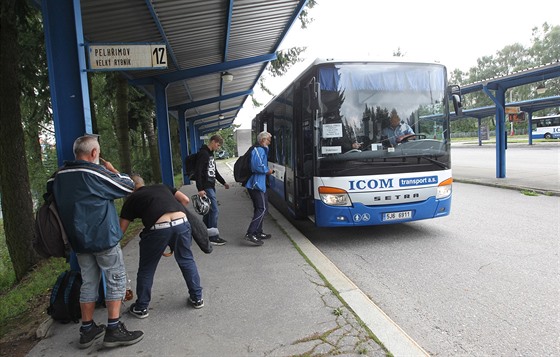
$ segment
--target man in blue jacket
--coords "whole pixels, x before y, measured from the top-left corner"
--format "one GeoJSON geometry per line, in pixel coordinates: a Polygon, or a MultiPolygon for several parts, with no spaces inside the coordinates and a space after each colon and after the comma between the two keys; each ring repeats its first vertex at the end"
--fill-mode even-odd
{"type": "Polygon", "coordinates": [[[254,148],[251,154],[251,168],[252,174],[245,186],[247,189],[253,203],[254,213],[246,234],[244,238],[249,242],[258,246],[263,245],[262,239],[272,238],[270,234],[263,233],[263,223],[265,215],[268,210],[268,200],[266,192],[266,177],[274,172],[268,168],[268,152],[272,137],[270,133],[263,131],[257,135],[257,141],[258,145],[254,148]]]}
{"type": "Polygon", "coordinates": [[[86,135],[76,139],[73,146],[75,160],[66,162],[47,184],[48,190],[54,194],[60,216],[72,249],[76,254],[83,281],[80,292],[80,304],[82,316],[79,347],[87,348],[104,335],[103,343],[106,348],[133,344],[139,342],[144,336],[143,331],[128,331],[120,319],[121,302],[125,295],[127,278],[122,251],[119,243],[123,236],[113,199],[123,198],[134,190],[134,182],[126,175],[120,174],[111,163],[100,158],[100,146],[96,136],[86,135]],[[95,305],[98,298],[99,284],[102,270],[106,275],[106,303],[108,314],[108,326],[96,324],[93,320],[95,305]]]}

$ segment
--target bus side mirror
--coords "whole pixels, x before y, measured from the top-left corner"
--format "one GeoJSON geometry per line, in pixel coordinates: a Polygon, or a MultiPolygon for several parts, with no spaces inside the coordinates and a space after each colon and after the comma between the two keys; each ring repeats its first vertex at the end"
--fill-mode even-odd
{"type": "Polygon", "coordinates": [[[460,96],[457,94],[453,94],[452,97],[453,105],[455,113],[456,116],[458,117],[462,115],[462,104],[460,96]]]}
{"type": "Polygon", "coordinates": [[[462,115],[462,107],[461,94],[461,90],[459,85],[449,85],[448,87],[448,91],[450,95],[452,100],[455,113],[456,116],[458,117],[462,115]]]}

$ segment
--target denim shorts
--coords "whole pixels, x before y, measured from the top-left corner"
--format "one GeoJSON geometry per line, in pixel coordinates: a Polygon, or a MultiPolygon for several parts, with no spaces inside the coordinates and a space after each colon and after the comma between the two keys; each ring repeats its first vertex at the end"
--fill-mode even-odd
{"type": "Polygon", "coordinates": [[[119,243],[116,246],[104,251],[92,253],[78,253],[77,257],[80,267],[83,281],[80,293],[80,303],[96,302],[98,298],[99,285],[101,277],[101,271],[105,272],[106,282],[106,294],[105,301],[111,301],[122,300],[125,295],[127,276],[122,251],[119,243]]]}

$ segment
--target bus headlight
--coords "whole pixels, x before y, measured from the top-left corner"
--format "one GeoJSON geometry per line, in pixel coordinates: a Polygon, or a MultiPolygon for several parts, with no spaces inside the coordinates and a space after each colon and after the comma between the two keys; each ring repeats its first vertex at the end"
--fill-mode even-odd
{"type": "Polygon", "coordinates": [[[439,184],[437,188],[436,199],[440,199],[445,198],[451,195],[452,189],[452,184],[453,180],[454,179],[450,178],[448,179],[443,181],[439,184]]]}
{"type": "Polygon", "coordinates": [[[346,191],[342,189],[338,188],[324,186],[320,186],[318,189],[319,195],[322,202],[328,205],[335,206],[351,206],[351,202],[349,197],[346,191]]]}

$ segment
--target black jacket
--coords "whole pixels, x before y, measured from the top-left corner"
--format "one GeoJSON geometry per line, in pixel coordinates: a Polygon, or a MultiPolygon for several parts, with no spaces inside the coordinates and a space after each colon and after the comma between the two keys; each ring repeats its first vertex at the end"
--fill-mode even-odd
{"type": "Polygon", "coordinates": [[[216,180],[225,186],[225,181],[218,171],[214,157],[214,152],[209,149],[207,145],[203,145],[199,151],[198,154],[194,176],[194,180],[196,181],[197,190],[200,191],[204,190],[208,188],[215,188],[216,180]]]}

